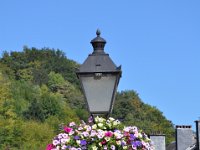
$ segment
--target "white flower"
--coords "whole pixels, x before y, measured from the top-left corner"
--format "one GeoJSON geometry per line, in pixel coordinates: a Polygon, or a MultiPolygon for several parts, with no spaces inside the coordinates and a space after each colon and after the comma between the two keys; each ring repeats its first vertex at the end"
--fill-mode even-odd
{"type": "Polygon", "coordinates": [[[115,150],[115,146],[113,145],[111,145],[111,149],[114,150],[115,150]]]}
{"type": "Polygon", "coordinates": [[[120,121],[119,120],[115,120],[113,123],[114,127],[115,126],[120,124],[120,121]]]}
{"type": "Polygon", "coordinates": [[[62,134],[63,138],[69,138],[68,134],[64,133],[62,134]]]}
{"type": "Polygon", "coordinates": [[[75,122],[72,122],[68,125],[71,127],[76,125],[75,122]]]}
{"type": "Polygon", "coordinates": [[[89,135],[89,133],[88,132],[84,132],[81,134],[85,137],[88,137],[89,135]]]}
{"type": "Polygon", "coordinates": [[[69,135],[73,135],[75,132],[74,131],[70,131],[69,134],[69,135]]]}
{"type": "Polygon", "coordinates": [[[106,123],[110,129],[112,126],[112,124],[110,123],[106,123]]]}
{"type": "Polygon", "coordinates": [[[110,122],[111,121],[114,121],[115,119],[111,117],[109,117],[110,122]]]}
{"type": "Polygon", "coordinates": [[[95,146],[92,146],[92,150],[97,150],[99,149],[95,146]]]}
{"type": "Polygon", "coordinates": [[[97,127],[97,125],[95,123],[93,126],[92,124],[92,129],[96,129],[97,127]]]}
{"type": "Polygon", "coordinates": [[[105,136],[101,134],[97,134],[97,136],[100,140],[101,139],[105,136]]]}
{"type": "Polygon", "coordinates": [[[138,135],[138,138],[142,138],[142,134],[140,132],[138,135]]]}
{"type": "Polygon", "coordinates": [[[64,144],[69,140],[64,138],[62,140],[61,138],[61,143],[64,144]]]}
{"type": "Polygon", "coordinates": [[[96,136],[97,132],[94,130],[92,130],[90,134],[91,138],[92,137],[96,136]]]}
{"type": "Polygon", "coordinates": [[[79,128],[78,126],[78,130],[82,130],[84,129],[80,126],[79,128]]]}
{"type": "Polygon", "coordinates": [[[89,131],[87,132],[91,131],[92,127],[91,129],[91,126],[87,126],[86,131],[89,131]]]}
{"type": "Polygon", "coordinates": [[[127,146],[123,146],[123,149],[128,149],[128,147],[127,146]]]}
{"type": "Polygon", "coordinates": [[[117,140],[116,143],[117,145],[121,145],[121,141],[117,140]]]}
{"type": "Polygon", "coordinates": [[[103,149],[106,150],[108,149],[107,146],[104,146],[103,149]]]}
{"type": "Polygon", "coordinates": [[[130,131],[130,127],[125,127],[123,130],[123,131],[128,132],[130,131]]]}
{"type": "Polygon", "coordinates": [[[121,132],[118,130],[117,129],[114,133],[114,135],[116,138],[117,139],[121,139],[123,137],[123,133],[122,135],[121,132]]]}
{"type": "Polygon", "coordinates": [[[135,137],[138,138],[139,134],[136,130],[136,132],[134,134],[135,137]]]}
{"type": "Polygon", "coordinates": [[[70,142],[70,138],[67,138],[66,141],[68,144],[70,142]]]}
{"type": "Polygon", "coordinates": [[[99,118],[99,122],[103,123],[102,122],[106,120],[103,118],[99,118]]]}
{"type": "Polygon", "coordinates": [[[99,122],[99,117],[97,117],[99,116],[95,117],[95,120],[94,118],[95,122],[99,122]]]}
{"type": "Polygon", "coordinates": [[[53,140],[53,145],[55,146],[61,143],[57,140],[53,140]]]}
{"type": "Polygon", "coordinates": [[[105,139],[107,142],[110,141],[110,137],[105,137],[105,139]]]}
{"type": "Polygon", "coordinates": [[[101,118],[97,116],[95,119],[95,122],[98,123],[100,122],[101,123],[105,121],[105,119],[103,118],[101,118]]]}
{"type": "Polygon", "coordinates": [[[131,126],[130,129],[131,130],[134,132],[138,132],[138,130],[136,126],[131,126]]]}
{"type": "Polygon", "coordinates": [[[76,140],[76,142],[79,146],[81,142],[80,140],[76,140]]]}
{"type": "Polygon", "coordinates": [[[102,139],[103,138],[105,134],[103,130],[98,130],[98,131],[97,135],[99,139],[102,139]]]}
{"type": "Polygon", "coordinates": [[[66,150],[67,146],[65,145],[64,144],[61,148],[62,150],[66,150]]]}
{"type": "Polygon", "coordinates": [[[98,127],[101,127],[99,128],[103,127],[103,123],[98,123],[98,127]]]}
{"type": "Polygon", "coordinates": [[[78,150],[74,147],[73,147],[71,148],[69,149],[71,150],[78,150]]]}
{"type": "Polygon", "coordinates": [[[59,133],[61,134],[58,134],[58,137],[57,135],[58,139],[64,138],[63,137],[63,133],[59,133]]]}

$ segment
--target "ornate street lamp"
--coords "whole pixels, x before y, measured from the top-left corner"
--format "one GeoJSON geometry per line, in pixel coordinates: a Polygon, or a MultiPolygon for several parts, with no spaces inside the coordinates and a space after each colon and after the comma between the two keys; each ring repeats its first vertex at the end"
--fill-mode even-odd
{"type": "Polygon", "coordinates": [[[96,33],[97,37],[92,40],[91,43],[93,47],[94,50],[92,54],[91,53],[77,71],[76,73],[81,83],[82,88],[84,93],[88,108],[89,112],[94,116],[99,115],[104,115],[108,116],[111,112],[112,110],[117,88],[121,75],[122,71],[121,70],[121,66],[117,67],[116,66],[113,62],[109,56],[109,55],[104,52],[104,47],[106,43],[106,41],[101,37],[100,36],[100,32],[98,29],[96,33]]]}

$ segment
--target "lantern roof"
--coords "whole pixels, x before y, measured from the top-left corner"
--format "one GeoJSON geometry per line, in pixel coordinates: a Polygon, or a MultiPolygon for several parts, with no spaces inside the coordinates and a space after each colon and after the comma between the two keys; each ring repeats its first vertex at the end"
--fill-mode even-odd
{"type": "Polygon", "coordinates": [[[121,72],[121,66],[117,67],[110,57],[109,58],[109,54],[106,54],[104,51],[104,47],[106,43],[106,40],[99,36],[101,35],[100,30],[97,30],[96,35],[98,36],[92,40],[91,39],[91,43],[93,47],[93,53],[89,55],[82,65],[80,67],[77,73],[90,73],[107,72],[121,72]]]}

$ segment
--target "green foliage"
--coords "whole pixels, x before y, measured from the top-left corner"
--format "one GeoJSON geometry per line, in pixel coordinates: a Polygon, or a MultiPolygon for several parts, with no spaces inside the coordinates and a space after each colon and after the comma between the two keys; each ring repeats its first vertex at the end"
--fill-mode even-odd
{"type": "Polygon", "coordinates": [[[40,102],[42,107],[42,111],[43,109],[45,119],[49,117],[49,116],[53,116],[60,113],[58,112],[61,111],[61,96],[59,94],[55,94],[48,91],[48,89],[45,85],[41,87],[41,98],[40,102]]]}
{"type": "Polygon", "coordinates": [[[49,124],[43,123],[39,123],[34,121],[31,121],[23,123],[22,127],[21,127],[23,131],[22,136],[22,145],[20,145],[20,149],[31,149],[44,150],[46,146],[45,145],[49,142],[50,142],[55,133],[53,132],[53,128],[48,125],[49,124]]]}
{"type": "MultiPolygon", "coordinates": [[[[0,60],[0,140],[0,149],[38,149],[36,150],[44,149],[45,146],[58,131],[59,125],[73,121],[77,122],[81,119],[86,121],[89,115],[86,109],[86,106],[82,92],[81,93],[79,82],[75,74],[75,69],[80,66],[74,61],[66,58],[66,57],[62,51],[46,48],[39,49],[24,47],[23,52],[12,52],[10,53],[4,52],[3,56],[0,60]]],[[[117,93],[116,100],[112,116],[123,121],[123,124],[128,125],[136,125],[148,133],[160,131],[167,135],[167,143],[173,140],[174,134],[173,124],[168,120],[164,116],[158,109],[142,102],[137,94],[133,91],[121,91],[123,92],[117,93]]]]}
{"type": "Polygon", "coordinates": [[[10,82],[5,78],[1,70],[0,71],[0,86],[1,84],[0,89],[0,94],[1,92],[0,100],[0,104],[4,103],[3,102],[4,100],[5,102],[5,100],[10,98],[10,91],[9,86],[10,82]]]}
{"type": "Polygon", "coordinates": [[[0,89],[0,117],[2,118],[9,119],[13,118],[12,119],[16,118],[16,115],[14,111],[13,100],[10,93],[10,83],[8,79],[2,74],[1,69],[0,71],[0,86],[1,84],[0,89]]]}
{"type": "Polygon", "coordinates": [[[11,82],[10,89],[13,100],[14,98],[14,102],[15,112],[16,112],[18,116],[22,117],[24,112],[25,111],[26,111],[31,104],[31,103],[34,99],[38,99],[40,94],[40,87],[38,86],[36,86],[29,82],[19,80],[17,81],[15,81],[15,80],[11,82]]]}
{"type": "Polygon", "coordinates": [[[113,111],[113,115],[115,118],[119,118],[123,120],[124,124],[128,125],[132,125],[133,124],[145,131],[145,133],[151,134],[152,133],[162,133],[166,134],[166,139],[168,144],[170,142],[175,139],[174,138],[174,128],[172,122],[166,119],[161,111],[160,111],[155,107],[153,107],[147,104],[144,104],[140,99],[137,93],[133,91],[123,91],[117,94],[116,102],[113,111]]]}
{"type": "Polygon", "coordinates": [[[10,149],[8,148],[18,149],[20,147],[21,141],[21,137],[23,130],[22,132],[21,126],[21,122],[19,121],[7,119],[2,119],[1,117],[0,126],[0,149],[10,149]]]}
{"type": "Polygon", "coordinates": [[[60,49],[56,50],[47,48],[37,49],[33,47],[33,48],[24,47],[23,52],[11,52],[10,54],[6,52],[5,51],[2,58],[0,61],[3,64],[5,64],[14,71],[15,78],[18,80],[24,79],[33,81],[36,84],[43,85],[41,84],[46,84],[48,81],[48,74],[51,72],[59,73],[67,80],[71,83],[72,83],[77,87],[79,87],[79,83],[77,78],[76,77],[75,70],[79,65],[75,62],[66,58],[64,54],[60,49]]]}
{"type": "Polygon", "coordinates": [[[59,88],[61,88],[65,81],[61,74],[53,72],[50,72],[48,76],[49,78],[48,83],[48,87],[52,90],[50,91],[57,92],[59,88]]]}
{"type": "Polygon", "coordinates": [[[44,121],[45,119],[45,113],[43,109],[42,110],[42,106],[35,98],[31,103],[29,107],[28,106],[28,110],[23,113],[23,116],[27,119],[32,120],[30,119],[34,120],[39,121],[44,121]]]}
{"type": "Polygon", "coordinates": [[[25,122],[21,120],[17,120],[12,123],[8,120],[4,119],[0,121],[0,149],[7,149],[18,150],[20,149],[27,150],[25,149],[41,150],[45,149],[45,145],[49,142],[50,142],[55,133],[52,131],[54,131],[52,127],[46,123],[40,123],[33,121],[31,121],[25,122]]]}

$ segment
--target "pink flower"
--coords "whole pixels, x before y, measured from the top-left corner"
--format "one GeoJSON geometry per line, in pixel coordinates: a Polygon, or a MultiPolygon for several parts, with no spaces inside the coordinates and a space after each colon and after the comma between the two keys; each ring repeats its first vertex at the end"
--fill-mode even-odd
{"type": "Polygon", "coordinates": [[[68,127],[64,127],[64,131],[67,133],[71,132],[73,129],[68,127]]]}
{"type": "Polygon", "coordinates": [[[124,136],[130,136],[130,133],[128,132],[124,132],[124,136]]]}
{"type": "Polygon", "coordinates": [[[113,133],[109,131],[105,133],[105,136],[108,137],[112,137],[113,133]]]}
{"type": "Polygon", "coordinates": [[[100,144],[105,145],[107,143],[106,140],[104,140],[100,142],[102,143],[100,144]]]}
{"type": "Polygon", "coordinates": [[[53,144],[48,144],[46,148],[46,150],[50,150],[54,148],[53,144]]]}

